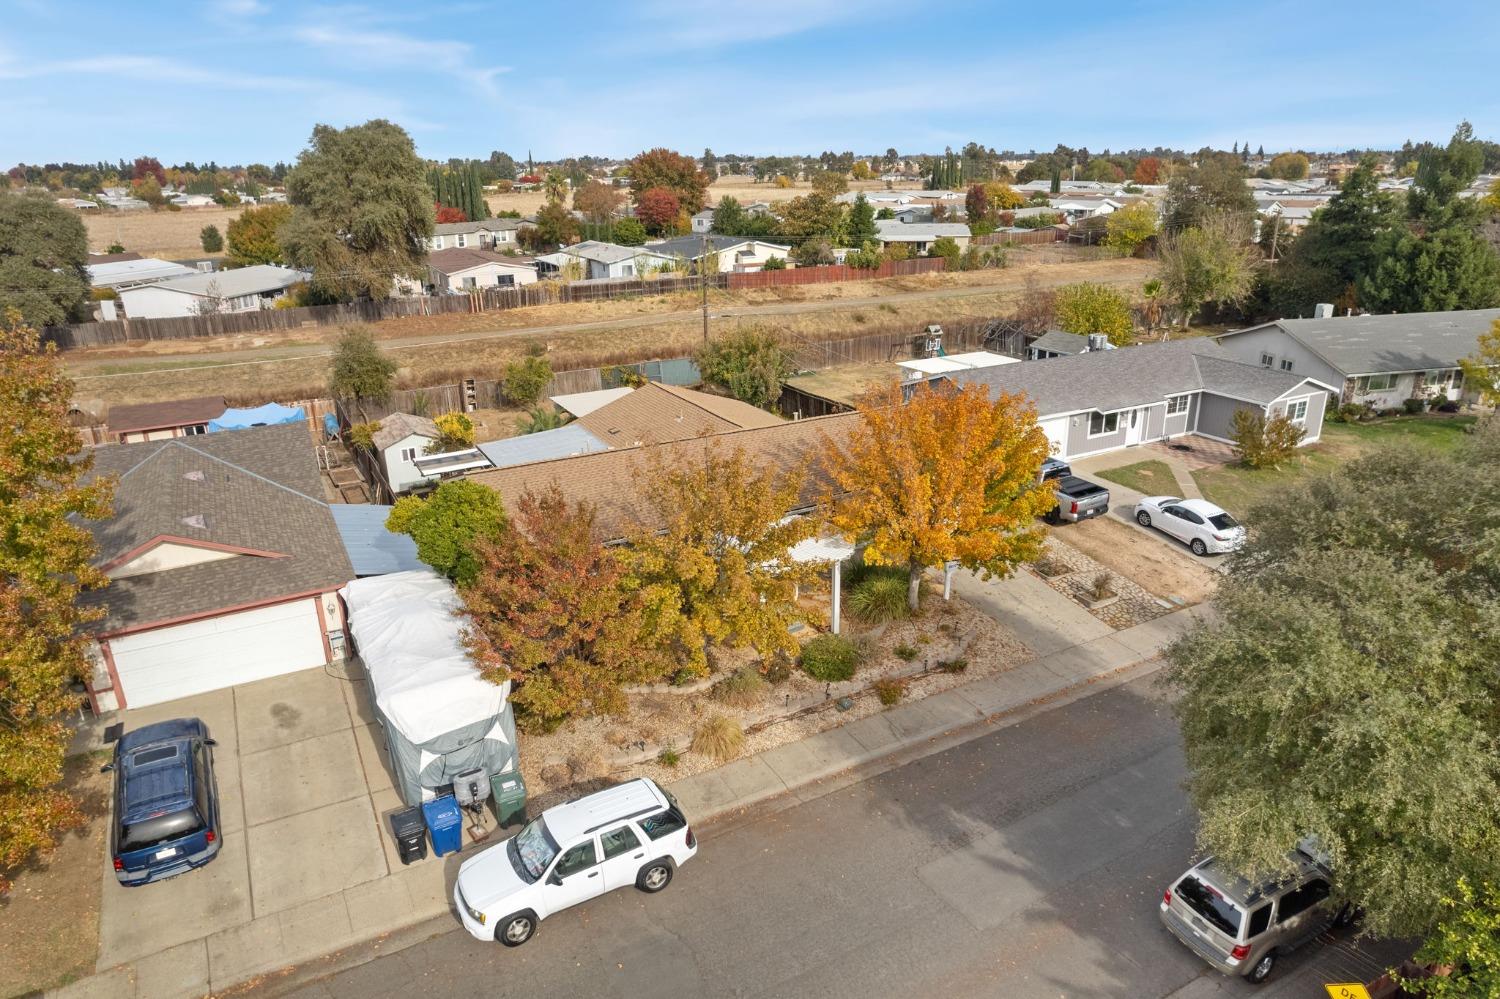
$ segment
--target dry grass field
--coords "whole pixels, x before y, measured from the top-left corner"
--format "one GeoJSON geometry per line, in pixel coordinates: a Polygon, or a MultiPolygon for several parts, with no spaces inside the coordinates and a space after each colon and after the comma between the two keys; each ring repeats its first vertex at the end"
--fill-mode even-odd
{"type": "Polygon", "coordinates": [[[216,225],[222,234],[230,221],[238,217],[244,207],[223,208],[215,207],[176,211],[109,212],[105,214],[83,216],[91,252],[104,252],[111,243],[120,243],[126,250],[169,259],[198,258],[205,257],[199,238],[202,228],[211,224],[216,225]]]}
{"type": "MultiPolygon", "coordinates": [[[[727,175],[716,180],[708,191],[708,204],[715,205],[724,196],[731,196],[743,203],[758,201],[774,203],[810,193],[812,184],[803,180],[788,188],[780,188],[772,183],[756,183],[751,176],[727,175]]],[[[487,195],[486,201],[492,212],[515,210],[526,216],[535,212],[546,202],[542,191],[516,191],[508,193],[487,195]]],[[[886,184],[881,181],[851,181],[849,189],[867,191],[886,190],[886,184]]],[[[894,184],[895,189],[919,189],[922,185],[917,182],[894,184]]]]}

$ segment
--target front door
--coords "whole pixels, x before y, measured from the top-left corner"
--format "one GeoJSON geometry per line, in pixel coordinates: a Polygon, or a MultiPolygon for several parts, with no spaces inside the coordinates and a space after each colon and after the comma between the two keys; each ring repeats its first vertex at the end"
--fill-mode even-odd
{"type": "Polygon", "coordinates": [[[1143,409],[1137,409],[1128,410],[1128,414],[1121,414],[1127,420],[1125,439],[1125,446],[1140,444],[1144,431],[1145,418],[1143,409]]]}

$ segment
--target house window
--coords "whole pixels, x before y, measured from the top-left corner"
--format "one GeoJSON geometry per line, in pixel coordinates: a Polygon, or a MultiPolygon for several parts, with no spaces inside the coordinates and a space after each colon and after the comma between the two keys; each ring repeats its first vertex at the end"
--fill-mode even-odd
{"type": "Polygon", "coordinates": [[[1280,370],[1289,372],[1293,370],[1293,361],[1290,359],[1284,359],[1280,361],[1280,370]]]}
{"type": "Polygon", "coordinates": [[[466,234],[461,233],[456,235],[455,245],[459,248],[465,248],[467,245],[467,238],[466,234]]]}
{"type": "Polygon", "coordinates": [[[1288,403],[1285,414],[1288,421],[1295,425],[1305,427],[1308,403],[1305,398],[1294,402],[1288,403]]]}
{"type": "Polygon", "coordinates": [[[202,424],[183,427],[183,431],[186,436],[202,435],[206,434],[206,425],[202,424]]]}
{"type": "Polygon", "coordinates": [[[477,279],[471,276],[462,278],[462,287],[470,289],[477,287],[477,279]]]}
{"type": "Polygon", "coordinates": [[[1387,391],[1395,387],[1396,376],[1392,374],[1365,375],[1357,380],[1357,391],[1363,393],[1387,391]]]}
{"type": "Polygon", "coordinates": [[[1179,395],[1168,398],[1167,403],[1166,414],[1170,416],[1185,413],[1189,410],[1189,395],[1179,395]]]}
{"type": "Polygon", "coordinates": [[[1115,433],[1118,429],[1118,413],[1102,414],[1104,413],[1095,412],[1090,415],[1089,436],[1094,437],[1115,433]]]}
{"type": "Polygon", "coordinates": [[[1268,353],[1262,353],[1260,359],[1260,364],[1265,367],[1274,367],[1274,357],[1268,353]]]}
{"type": "Polygon", "coordinates": [[[438,236],[434,236],[432,240],[432,248],[435,250],[440,250],[444,248],[444,237],[440,235],[438,236]]]}
{"type": "Polygon", "coordinates": [[[496,287],[515,287],[515,281],[514,275],[507,274],[503,275],[498,275],[496,279],[496,287]]]}
{"type": "Polygon", "coordinates": [[[403,448],[400,453],[401,460],[405,462],[414,462],[417,455],[417,450],[414,446],[410,448],[403,448]]]}

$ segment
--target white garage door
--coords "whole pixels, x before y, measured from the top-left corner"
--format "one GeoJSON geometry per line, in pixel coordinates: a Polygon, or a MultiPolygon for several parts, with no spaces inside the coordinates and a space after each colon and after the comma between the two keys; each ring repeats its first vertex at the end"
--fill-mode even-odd
{"type": "Polygon", "coordinates": [[[310,598],[110,639],[109,644],[127,707],[135,708],[320,665],[326,661],[317,606],[310,598]]]}

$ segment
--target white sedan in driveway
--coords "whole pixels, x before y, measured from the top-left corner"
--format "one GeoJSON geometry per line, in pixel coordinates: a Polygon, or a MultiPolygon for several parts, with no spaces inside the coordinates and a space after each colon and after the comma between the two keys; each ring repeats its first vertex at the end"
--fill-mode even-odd
{"type": "Polygon", "coordinates": [[[1144,497],[1137,505],[1135,518],[1144,527],[1154,527],[1186,543],[1196,556],[1230,552],[1241,546],[1245,538],[1245,528],[1223,509],[1205,500],[1167,496],[1144,497]]]}

